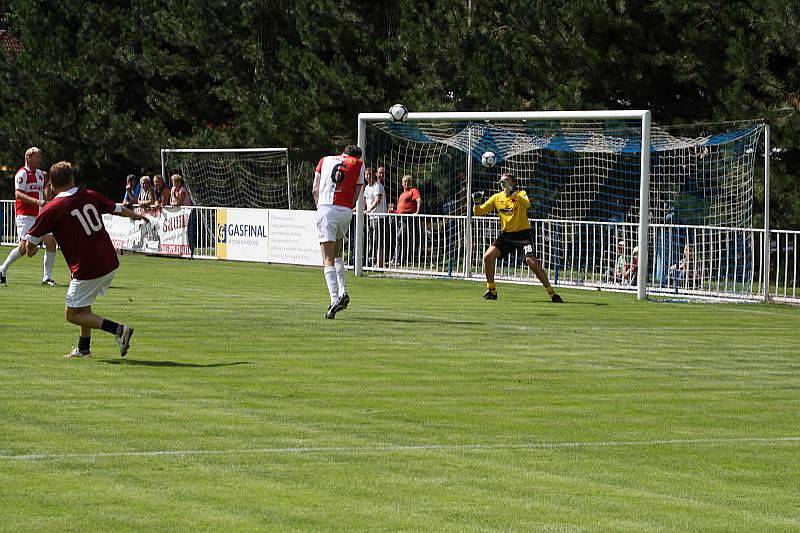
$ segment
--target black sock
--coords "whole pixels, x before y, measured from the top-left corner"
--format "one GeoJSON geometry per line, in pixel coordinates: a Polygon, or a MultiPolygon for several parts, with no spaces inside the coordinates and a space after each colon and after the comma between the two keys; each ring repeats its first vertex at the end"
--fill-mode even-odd
{"type": "Polygon", "coordinates": [[[102,330],[112,334],[117,335],[120,327],[120,324],[119,324],[107,319],[104,319],[101,328],[102,330]]]}
{"type": "Polygon", "coordinates": [[[86,352],[90,351],[90,345],[91,337],[87,336],[86,337],[82,336],[79,336],[78,349],[82,352],[86,352]]]}

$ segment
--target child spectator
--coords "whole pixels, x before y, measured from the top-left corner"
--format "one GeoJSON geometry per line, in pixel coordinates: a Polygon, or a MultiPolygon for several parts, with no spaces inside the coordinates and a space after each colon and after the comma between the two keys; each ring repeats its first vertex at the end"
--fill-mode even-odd
{"type": "Polygon", "coordinates": [[[189,193],[183,182],[182,176],[178,174],[171,175],[172,188],[170,192],[170,205],[175,206],[191,206],[192,204],[191,198],[189,193]]]}

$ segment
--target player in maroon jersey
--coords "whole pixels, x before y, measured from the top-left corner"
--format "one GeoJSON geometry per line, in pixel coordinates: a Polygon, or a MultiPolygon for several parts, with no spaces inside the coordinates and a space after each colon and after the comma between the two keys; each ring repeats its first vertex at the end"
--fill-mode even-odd
{"type": "Polygon", "coordinates": [[[354,145],[347,145],[341,155],[324,157],[319,162],[316,169],[312,193],[317,205],[317,218],[318,240],[322,250],[324,274],[332,303],[326,313],[326,318],[333,319],[338,311],[345,310],[350,300],[345,287],[345,268],[342,256],[342,243],[351,222],[353,209],[365,182],[365,168],[361,160],[362,150],[354,145]]]}
{"type": "Polygon", "coordinates": [[[121,356],[126,356],[133,331],[132,327],[105,319],[93,313],[91,306],[97,296],[105,294],[110,286],[119,265],[117,255],[102,220],[102,213],[111,213],[136,220],[148,220],[143,216],[91,190],[79,190],[75,185],[72,166],[66,160],[53,165],[50,170],[50,179],[56,198],[42,209],[26,236],[26,252],[29,257],[35,255],[39,244],[45,234],[52,232],[60,246],[64,257],[72,273],[72,279],[66,295],[65,319],[81,327],[78,345],[65,358],[78,358],[91,357],[90,344],[92,329],[101,329],[116,336],[121,356]]]}

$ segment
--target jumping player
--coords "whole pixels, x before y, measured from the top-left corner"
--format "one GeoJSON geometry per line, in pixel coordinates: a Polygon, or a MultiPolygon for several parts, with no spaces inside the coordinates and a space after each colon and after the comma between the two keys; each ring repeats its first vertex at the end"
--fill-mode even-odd
{"type": "Polygon", "coordinates": [[[503,191],[493,195],[483,204],[483,192],[477,192],[472,195],[474,215],[481,216],[497,210],[500,220],[501,230],[498,236],[486,250],[483,257],[487,285],[487,289],[483,296],[486,300],[497,300],[497,293],[494,277],[496,260],[506,256],[514,250],[524,251],[526,263],[542,284],[553,302],[563,303],[562,299],[554,290],[550,284],[546,274],[535,257],[531,227],[527,217],[527,210],[531,204],[525,191],[516,187],[516,179],[512,174],[503,173],[499,182],[503,191]]]}
{"type": "Polygon", "coordinates": [[[354,145],[347,145],[341,155],[323,157],[317,164],[312,192],[317,206],[317,222],[318,236],[323,258],[324,275],[331,299],[331,304],[326,313],[326,318],[333,319],[336,313],[345,309],[350,301],[346,288],[345,268],[342,256],[342,241],[348,230],[352,217],[352,210],[365,182],[365,172],[363,163],[360,159],[363,150],[354,145]]]}
{"type": "MultiPolygon", "coordinates": [[[[41,151],[38,147],[30,147],[25,154],[25,166],[19,169],[15,175],[15,219],[17,231],[20,241],[19,246],[11,251],[4,262],[0,267],[0,284],[6,284],[6,274],[11,264],[25,255],[24,243],[26,234],[33,224],[41,208],[50,199],[46,197],[46,178],[40,167],[42,158],[41,151]]],[[[47,234],[43,239],[45,244],[44,271],[42,281],[43,285],[54,286],[56,285],[52,278],[52,271],[56,256],[56,241],[52,234],[47,234]]]]}
{"type": "Polygon", "coordinates": [[[43,236],[52,232],[60,245],[64,257],[72,273],[72,279],[66,295],[65,319],[81,328],[78,344],[65,358],[91,358],[90,342],[92,329],[101,329],[114,335],[120,349],[120,355],[124,357],[128,351],[133,328],[95,315],[91,307],[97,296],[105,294],[110,286],[119,265],[116,252],[102,222],[102,213],[111,213],[136,220],[148,220],[144,217],[91,190],[79,190],[75,185],[72,165],[63,160],[50,168],[50,180],[56,196],[39,214],[25,237],[28,257],[35,255],[43,236]]]}

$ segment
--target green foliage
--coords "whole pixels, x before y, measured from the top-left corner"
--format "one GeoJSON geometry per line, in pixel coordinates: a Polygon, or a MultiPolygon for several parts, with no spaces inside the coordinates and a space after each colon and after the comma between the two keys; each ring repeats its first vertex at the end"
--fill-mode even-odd
{"type": "Polygon", "coordinates": [[[473,2],[470,14],[467,0],[358,2],[354,0],[195,2],[142,0],[127,2],[7,0],[2,24],[24,43],[25,52],[10,60],[0,55],[0,164],[18,165],[27,145],[41,145],[49,162],[63,157],[78,162],[84,178],[109,192],[116,192],[125,173],[157,169],[159,148],[170,146],[290,146],[295,160],[313,160],[355,139],[356,113],[387,109],[390,104],[403,101],[411,110],[459,110],[649,108],[661,124],[764,117],[772,121],[776,151],[773,172],[773,227],[800,226],[800,202],[796,182],[800,145],[800,44],[800,8],[797,3],[769,0],[763,2],[663,0],[651,2],[581,0],[567,3],[538,0],[473,2]]]}

